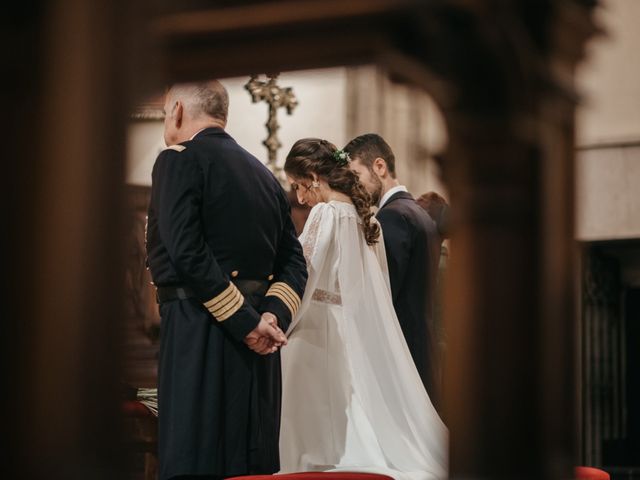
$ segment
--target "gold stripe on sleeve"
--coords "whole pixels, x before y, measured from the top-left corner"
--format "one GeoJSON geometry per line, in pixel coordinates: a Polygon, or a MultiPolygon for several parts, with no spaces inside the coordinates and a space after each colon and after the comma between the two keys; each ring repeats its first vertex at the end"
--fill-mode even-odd
{"type": "Polygon", "coordinates": [[[290,311],[292,316],[294,316],[300,306],[301,300],[297,293],[287,284],[283,282],[275,282],[270,288],[266,294],[266,296],[275,296],[281,300],[282,300],[290,311]]]}
{"type": "MultiPolygon", "coordinates": [[[[291,295],[290,292],[281,287],[277,286],[271,289],[268,291],[272,294],[278,293],[282,295],[287,298],[293,309],[296,310],[299,306],[299,304],[296,298],[291,295]]],[[[267,295],[269,294],[268,292],[267,295]]]]}
{"type": "Polygon", "coordinates": [[[244,302],[244,298],[241,293],[233,283],[230,283],[226,289],[218,295],[210,300],[204,303],[205,306],[211,314],[215,317],[217,321],[221,322],[227,319],[237,312],[242,306],[244,302]]]}
{"type": "Polygon", "coordinates": [[[231,297],[234,292],[234,285],[230,283],[228,287],[215,297],[208,301],[204,303],[205,307],[208,309],[210,309],[220,304],[220,303],[224,303],[227,299],[231,297]]]}
{"type": "Polygon", "coordinates": [[[290,298],[296,306],[296,308],[300,306],[301,300],[297,293],[287,284],[283,282],[275,282],[271,287],[271,289],[276,289],[281,291],[290,297],[290,298]]]}
{"type": "Polygon", "coordinates": [[[267,296],[271,296],[279,298],[284,304],[291,313],[292,317],[294,316],[297,309],[293,307],[287,297],[286,297],[279,292],[272,292],[272,293],[267,296]]]}

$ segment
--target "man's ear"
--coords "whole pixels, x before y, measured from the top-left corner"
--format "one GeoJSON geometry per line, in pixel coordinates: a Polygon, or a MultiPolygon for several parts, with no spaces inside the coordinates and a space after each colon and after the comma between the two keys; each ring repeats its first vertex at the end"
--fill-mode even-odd
{"type": "Polygon", "coordinates": [[[177,101],[174,108],[174,120],[175,126],[178,130],[181,126],[183,121],[183,116],[184,112],[183,105],[181,101],[177,101]]]}
{"type": "Polygon", "coordinates": [[[373,162],[372,164],[372,168],[374,172],[377,176],[382,178],[386,177],[386,176],[388,172],[386,161],[382,158],[381,157],[377,157],[373,162]]]}

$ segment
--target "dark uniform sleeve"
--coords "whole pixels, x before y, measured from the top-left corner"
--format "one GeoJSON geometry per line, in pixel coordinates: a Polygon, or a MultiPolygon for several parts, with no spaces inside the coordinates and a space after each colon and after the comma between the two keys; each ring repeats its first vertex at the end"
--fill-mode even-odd
{"type": "Polygon", "coordinates": [[[393,301],[395,302],[399,293],[402,289],[403,283],[411,257],[412,231],[409,224],[404,216],[391,209],[381,209],[376,216],[382,227],[384,241],[389,271],[390,283],[393,301]]]}
{"type": "Polygon", "coordinates": [[[204,239],[201,223],[201,212],[204,178],[198,163],[183,146],[178,145],[161,152],[154,166],[152,177],[152,193],[158,200],[157,218],[160,237],[176,270],[187,286],[191,288],[214,318],[236,339],[240,341],[258,325],[260,315],[246,302],[238,289],[233,285],[222,271],[204,239]]]}
{"type": "Polygon", "coordinates": [[[302,248],[296,234],[294,225],[291,216],[290,205],[283,193],[282,198],[283,206],[284,228],[275,261],[272,283],[261,304],[260,311],[274,313],[278,318],[280,327],[286,332],[300,305],[307,279],[307,269],[302,248]]]}

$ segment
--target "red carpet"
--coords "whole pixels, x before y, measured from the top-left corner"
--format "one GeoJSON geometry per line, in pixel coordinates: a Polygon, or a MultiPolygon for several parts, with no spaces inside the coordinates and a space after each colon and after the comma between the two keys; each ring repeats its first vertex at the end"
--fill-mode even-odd
{"type": "Polygon", "coordinates": [[[575,467],[575,480],[610,480],[610,475],[606,472],[602,470],[596,468],[588,467],[575,467]]]}
{"type": "MultiPolygon", "coordinates": [[[[263,475],[236,477],[227,478],[227,480],[309,480],[392,480],[392,478],[385,475],[366,473],[340,472],[304,472],[279,475],[263,475]]],[[[610,475],[606,472],[597,468],[587,467],[575,467],[575,480],[610,480],[610,475]]]]}
{"type": "Polygon", "coordinates": [[[277,475],[262,475],[235,477],[229,478],[225,480],[394,480],[390,477],[385,475],[368,473],[340,472],[304,472],[300,473],[296,473],[277,475]]]}

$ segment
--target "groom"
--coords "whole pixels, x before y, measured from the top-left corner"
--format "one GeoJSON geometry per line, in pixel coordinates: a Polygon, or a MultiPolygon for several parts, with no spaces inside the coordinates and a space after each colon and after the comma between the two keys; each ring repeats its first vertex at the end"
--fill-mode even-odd
{"type": "Polygon", "coordinates": [[[351,140],[343,149],[349,153],[351,159],[350,166],[357,174],[379,210],[376,216],[382,227],[388,264],[393,303],[403,332],[415,364],[433,404],[438,407],[437,362],[437,340],[434,328],[433,308],[440,246],[436,225],[426,212],[418,205],[408,191],[396,178],[394,153],[383,138],[376,134],[365,134],[351,140]]]}
{"type": "Polygon", "coordinates": [[[173,86],[166,96],[164,135],[168,148],[160,153],[153,168],[147,239],[148,261],[160,305],[161,333],[158,373],[159,419],[159,479],[180,478],[214,479],[251,473],[270,474],[279,470],[278,443],[281,389],[279,347],[287,342],[282,330],[286,330],[300,303],[307,277],[305,260],[292,223],[287,197],[275,177],[254,157],[236,143],[225,131],[228,109],[228,93],[218,81],[173,86]]]}

